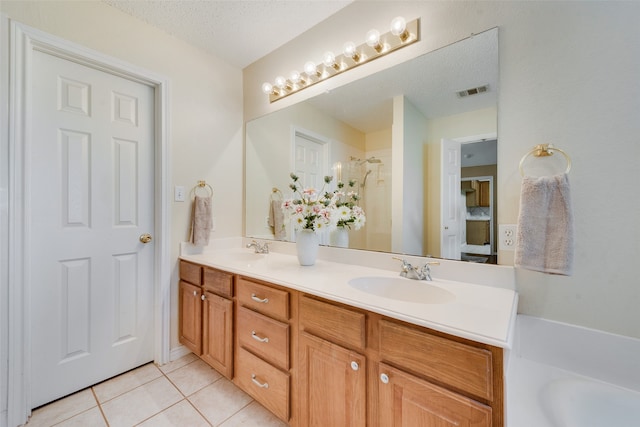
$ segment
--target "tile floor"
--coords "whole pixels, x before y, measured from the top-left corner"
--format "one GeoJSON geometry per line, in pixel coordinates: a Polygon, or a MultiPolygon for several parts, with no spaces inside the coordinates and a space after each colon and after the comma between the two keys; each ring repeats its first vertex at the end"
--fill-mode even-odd
{"type": "Polygon", "coordinates": [[[160,367],[151,363],[34,410],[26,427],[108,427],[201,427],[219,426],[224,427],[247,426],[281,427],[286,425],[246,394],[193,354],[189,355],[160,367]]]}

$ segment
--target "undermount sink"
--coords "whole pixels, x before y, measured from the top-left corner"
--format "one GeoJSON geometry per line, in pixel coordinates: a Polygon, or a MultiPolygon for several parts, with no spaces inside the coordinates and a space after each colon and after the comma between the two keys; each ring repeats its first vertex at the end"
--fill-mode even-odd
{"type": "Polygon", "coordinates": [[[360,277],[351,279],[348,283],[351,287],[367,293],[386,298],[415,303],[430,304],[441,304],[450,302],[455,299],[455,295],[449,291],[433,285],[426,281],[413,280],[400,277],[383,277],[373,276],[371,277],[360,277]]]}
{"type": "Polygon", "coordinates": [[[242,252],[238,253],[231,255],[229,259],[238,263],[245,264],[247,268],[264,263],[266,260],[268,255],[259,253],[249,252],[242,252]]]}

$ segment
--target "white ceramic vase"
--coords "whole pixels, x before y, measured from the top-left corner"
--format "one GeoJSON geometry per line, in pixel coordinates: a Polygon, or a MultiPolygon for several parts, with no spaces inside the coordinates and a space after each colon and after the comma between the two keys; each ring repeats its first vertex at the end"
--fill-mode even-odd
{"type": "Polygon", "coordinates": [[[319,247],[319,242],[318,235],[312,230],[304,229],[298,231],[296,235],[296,247],[299,264],[303,266],[310,266],[315,264],[319,247]]]}
{"type": "Polygon", "coordinates": [[[330,245],[336,247],[349,248],[349,238],[348,229],[345,227],[336,227],[336,229],[332,230],[330,234],[330,245]]]}

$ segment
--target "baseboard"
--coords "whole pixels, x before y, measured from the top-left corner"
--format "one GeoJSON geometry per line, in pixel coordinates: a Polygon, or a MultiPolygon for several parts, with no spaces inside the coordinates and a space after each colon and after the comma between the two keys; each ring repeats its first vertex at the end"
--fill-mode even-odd
{"type": "Polygon", "coordinates": [[[191,353],[191,350],[182,345],[177,346],[179,347],[175,347],[170,350],[170,361],[173,361],[185,356],[190,353],[191,353]]]}

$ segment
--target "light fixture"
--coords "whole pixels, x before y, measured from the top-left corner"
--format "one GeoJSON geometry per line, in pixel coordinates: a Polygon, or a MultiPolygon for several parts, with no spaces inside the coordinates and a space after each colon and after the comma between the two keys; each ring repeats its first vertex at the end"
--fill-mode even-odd
{"type": "Polygon", "coordinates": [[[406,41],[410,35],[406,28],[406,21],[403,17],[399,16],[392,20],[391,25],[391,33],[395,36],[399,37],[403,43],[406,41]]]}
{"type": "Polygon", "coordinates": [[[357,50],[355,43],[354,43],[350,41],[350,42],[345,43],[343,47],[343,53],[346,57],[350,58],[357,63],[360,60],[361,56],[357,50]]]}
{"type": "Polygon", "coordinates": [[[323,56],[323,63],[326,67],[330,67],[337,71],[339,71],[341,67],[340,64],[336,62],[336,58],[334,53],[330,51],[327,51],[323,56]]]}
{"type": "Polygon", "coordinates": [[[375,49],[376,52],[381,53],[384,47],[380,42],[380,35],[379,31],[375,29],[372,29],[367,32],[366,37],[366,41],[367,45],[375,49]]]}
{"type": "Polygon", "coordinates": [[[304,70],[305,74],[311,78],[312,77],[319,77],[323,74],[317,69],[317,65],[312,61],[307,61],[304,66],[304,70]]]}
{"type": "Polygon", "coordinates": [[[303,75],[296,70],[291,72],[288,79],[282,76],[276,77],[273,85],[267,82],[262,85],[262,92],[269,96],[270,103],[308,87],[397,50],[420,40],[419,29],[419,19],[408,22],[402,17],[396,17],[391,22],[390,31],[383,34],[374,29],[366,33],[364,44],[357,45],[351,41],[344,44],[342,54],[337,56],[331,51],[326,51],[323,56],[320,65],[312,61],[308,61],[304,64],[303,75]]]}

